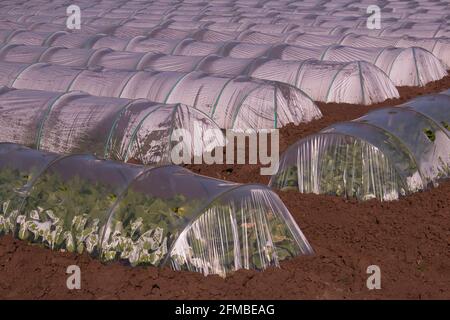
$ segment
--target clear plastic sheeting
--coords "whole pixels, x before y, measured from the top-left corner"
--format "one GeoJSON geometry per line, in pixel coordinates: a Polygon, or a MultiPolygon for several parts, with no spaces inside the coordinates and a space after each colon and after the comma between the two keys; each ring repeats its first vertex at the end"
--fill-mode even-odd
{"type": "Polygon", "coordinates": [[[447,95],[437,94],[417,98],[397,107],[378,109],[358,119],[329,126],[317,134],[304,138],[288,148],[281,157],[278,173],[271,178],[270,185],[275,188],[283,190],[293,189],[306,193],[329,194],[357,198],[363,200],[375,198],[382,200],[394,200],[400,196],[412,193],[437,184],[440,180],[450,177],[450,100],[447,95]]]}
{"type": "Polygon", "coordinates": [[[280,261],[288,257],[310,251],[306,240],[292,219],[288,219],[288,213],[279,199],[272,196],[272,192],[262,189],[255,189],[255,186],[250,185],[231,191],[219,199],[212,202],[200,217],[194,220],[180,235],[172,247],[171,256],[171,264],[174,269],[202,272],[206,274],[220,274],[224,275],[231,270],[236,270],[241,268],[262,270],[272,265],[278,265],[280,261]],[[301,246],[292,246],[298,242],[301,246]],[[293,241],[292,237],[300,237],[293,241]]]}
{"type": "MultiPolygon", "coordinates": [[[[287,33],[275,33],[278,24],[272,25],[268,24],[264,30],[270,34],[248,30],[254,30],[257,26],[239,24],[237,28],[250,28],[246,31],[220,38],[221,42],[201,42],[210,40],[197,36],[195,41],[211,46],[215,43],[219,45],[223,42],[235,41],[259,44],[280,44],[284,43],[292,45],[312,47],[339,45],[362,48],[377,48],[394,47],[403,48],[418,47],[429,51],[443,62],[448,70],[450,66],[450,39],[446,37],[437,38],[404,36],[400,37],[374,36],[352,33],[352,30],[348,30],[344,33],[334,34],[327,34],[305,33],[305,31],[294,31],[287,33]]],[[[31,27],[26,25],[15,26],[10,24],[3,26],[0,20],[0,29],[4,27],[13,30],[20,27],[25,29],[15,33],[9,41],[11,43],[43,44],[62,45],[70,47],[77,46],[77,39],[95,39],[92,45],[98,48],[106,47],[118,50],[142,51],[146,47],[157,51],[156,46],[160,45],[159,50],[167,53],[174,52],[177,43],[182,44],[184,40],[189,41],[189,36],[179,39],[159,39],[149,36],[138,36],[130,40],[104,34],[100,35],[87,34],[81,35],[58,31],[61,27],[53,25],[52,29],[45,25],[33,26],[34,33],[25,31],[31,27]]],[[[215,25],[208,25],[209,30],[215,25]]],[[[89,40],[83,43],[88,44],[89,40]]]]}
{"type": "Polygon", "coordinates": [[[411,47],[419,47],[429,51],[443,62],[448,70],[450,67],[450,38],[422,38],[405,36],[400,38],[394,38],[388,37],[379,39],[374,37],[370,37],[362,35],[347,34],[347,35],[341,37],[341,44],[356,47],[371,47],[375,46],[379,47],[386,46],[390,46],[406,48],[411,47]],[[380,41],[387,44],[383,45],[379,45],[380,41]]]}
{"type": "MultiPolygon", "coordinates": [[[[445,0],[437,1],[395,1],[389,0],[369,1],[337,0],[326,2],[318,0],[310,1],[241,1],[231,0],[227,1],[137,1],[102,1],[94,4],[88,1],[79,1],[78,4],[83,11],[86,23],[99,26],[110,25],[148,29],[165,22],[176,28],[187,28],[191,29],[207,23],[224,25],[229,24],[266,24],[283,25],[275,29],[279,32],[288,32],[299,26],[315,26],[323,28],[331,28],[341,24],[349,28],[364,29],[366,20],[369,15],[366,11],[367,7],[372,4],[379,6],[386,17],[381,30],[367,30],[367,32],[384,32],[396,28],[411,30],[421,29],[416,25],[421,22],[425,25],[424,30],[446,30],[445,18],[449,15],[449,4],[445,0]],[[284,26],[294,23],[298,25],[288,28],[284,26]]],[[[15,20],[42,21],[61,23],[65,15],[65,1],[50,2],[44,1],[35,1],[34,4],[21,5],[17,4],[2,3],[2,14],[15,20]]]]}
{"type": "Polygon", "coordinates": [[[179,104],[161,104],[142,99],[136,100],[93,96],[80,92],[61,93],[46,91],[19,89],[9,89],[4,87],[0,91],[0,107],[2,111],[0,119],[0,135],[3,142],[19,143],[34,148],[57,153],[91,153],[103,158],[124,161],[133,161],[145,164],[164,164],[171,163],[171,153],[177,141],[172,141],[171,133],[177,130],[185,130],[191,133],[198,131],[199,139],[191,139],[190,145],[185,146],[192,156],[200,156],[203,152],[225,144],[225,139],[220,129],[209,117],[198,110],[179,104]]]}
{"type": "Polygon", "coordinates": [[[288,61],[265,58],[234,58],[211,55],[204,57],[192,56],[167,55],[155,53],[143,53],[107,50],[108,49],[71,49],[60,47],[49,47],[18,45],[6,45],[3,49],[0,59],[7,62],[30,63],[44,62],[59,65],[78,67],[91,67],[98,66],[111,69],[167,71],[187,72],[200,71],[210,74],[222,75],[230,77],[247,76],[264,80],[270,80],[292,85],[304,91],[315,101],[360,104],[371,104],[381,102],[387,99],[400,97],[398,91],[384,72],[367,62],[353,62],[349,63],[323,62],[312,60],[304,61],[288,61]]]}
{"type": "MultiPolygon", "coordinates": [[[[382,12],[384,20],[381,28],[367,28],[367,21],[370,15],[366,11],[369,4],[354,16],[345,16],[345,12],[337,8],[332,13],[339,13],[343,16],[323,16],[324,12],[331,14],[322,8],[315,12],[302,17],[300,13],[290,12],[291,8],[285,8],[280,12],[265,10],[262,14],[272,16],[252,16],[247,12],[247,16],[230,18],[218,14],[217,18],[196,12],[183,13],[179,12],[175,15],[166,12],[158,15],[149,12],[148,15],[138,17],[132,12],[128,18],[119,17],[111,19],[108,15],[88,18],[84,18],[87,31],[94,32],[106,32],[124,38],[139,35],[144,35],[150,33],[161,38],[168,38],[190,36],[195,35],[196,30],[208,28],[201,36],[211,40],[215,40],[232,36],[237,37],[239,32],[252,31],[259,31],[267,33],[290,33],[296,31],[305,31],[318,34],[333,34],[350,32],[367,35],[396,37],[407,36],[428,37],[432,38],[441,37],[448,37],[450,33],[450,28],[445,19],[448,18],[449,13],[445,14],[440,18],[426,21],[427,13],[421,12],[416,14],[413,19],[402,17],[389,17],[389,12],[382,12]],[[416,19],[419,14],[423,15],[422,19],[416,19]]],[[[26,14],[4,15],[0,16],[13,22],[42,23],[61,25],[66,24],[66,17],[64,13],[45,16],[38,14],[34,15],[26,14]]],[[[179,8],[171,8],[179,11],[179,8]]]]}
{"type": "Polygon", "coordinates": [[[17,205],[14,211],[1,211],[0,218],[3,233],[11,232],[20,239],[40,244],[52,249],[81,253],[86,252],[104,262],[120,260],[133,265],[171,266],[177,270],[182,269],[223,276],[242,268],[262,270],[270,266],[279,266],[279,262],[296,256],[312,254],[312,248],[286,208],[276,194],[264,185],[243,185],[197,175],[183,168],[176,166],[145,167],[98,159],[90,155],[59,156],[14,145],[2,143],[0,147],[0,173],[4,182],[0,195],[4,208],[9,206],[9,198],[18,197],[17,205]],[[11,167],[18,171],[18,178],[11,177],[11,167]]]}
{"type": "Polygon", "coordinates": [[[447,75],[445,66],[434,56],[429,52],[421,48],[395,48],[391,47],[381,48],[357,48],[335,45],[327,47],[310,47],[288,46],[271,56],[285,60],[289,60],[313,58],[323,60],[346,62],[358,60],[366,61],[374,64],[386,73],[397,86],[423,86],[427,83],[441,79],[447,75]]]}
{"type": "Polygon", "coordinates": [[[24,199],[17,218],[17,235],[20,239],[41,243],[52,249],[61,249],[72,252],[96,254],[100,249],[98,245],[107,217],[108,210],[131,181],[145,169],[139,166],[129,166],[116,162],[102,161],[93,156],[87,155],[73,155],[71,156],[61,157],[46,168],[35,180],[24,199]]]}
{"type": "Polygon", "coordinates": [[[32,182],[45,168],[49,164],[59,156],[52,153],[44,153],[26,148],[16,144],[4,143],[0,143],[0,235],[13,231],[15,227],[15,221],[19,209],[22,202],[22,198],[26,193],[32,182]]]}
{"type": "MultiPolygon", "coordinates": [[[[262,1],[233,0],[217,1],[128,1],[117,1],[109,0],[92,4],[88,1],[79,1],[81,7],[85,12],[86,19],[94,23],[99,16],[106,20],[111,19],[130,19],[134,25],[139,21],[143,24],[150,21],[171,20],[177,22],[198,23],[198,21],[210,21],[221,16],[223,21],[245,21],[249,19],[269,21],[273,23],[281,23],[280,20],[286,21],[295,20],[306,24],[332,22],[338,21],[344,17],[348,17],[345,23],[357,25],[368,15],[365,11],[368,3],[377,4],[390,19],[386,20],[386,25],[395,25],[402,19],[409,21],[416,21],[421,19],[427,21],[439,20],[448,15],[449,7],[446,1],[425,0],[418,2],[395,0],[375,0],[371,2],[362,0],[337,0],[325,2],[317,0],[307,1],[284,0],[262,1]]],[[[25,15],[29,17],[52,18],[65,15],[64,7],[65,1],[41,1],[27,4],[25,8],[17,3],[8,1],[3,4],[4,12],[12,16],[25,15]]]]}
{"type": "Polygon", "coordinates": [[[372,65],[364,62],[340,63],[312,61],[288,61],[266,58],[235,58],[212,55],[204,57],[186,57],[162,55],[156,55],[141,66],[148,66],[154,70],[167,70],[182,71],[193,67],[197,70],[212,74],[223,74],[229,76],[235,76],[244,75],[259,79],[270,80],[289,84],[301,89],[315,101],[352,103],[357,104],[370,104],[379,102],[399,96],[398,92],[391,80],[380,70],[372,65]],[[189,60],[192,66],[186,66],[189,60]]]}
{"type": "MultiPolygon", "coordinates": [[[[39,33],[36,37],[50,39],[45,41],[41,41],[39,45],[64,46],[72,48],[85,47],[97,49],[104,48],[144,53],[149,52],[194,56],[205,56],[213,54],[234,58],[254,58],[267,57],[271,59],[292,60],[297,62],[308,59],[314,59],[323,61],[348,62],[365,61],[373,64],[379,68],[398,86],[422,86],[430,82],[438,80],[447,75],[445,62],[448,54],[445,40],[434,43],[433,48],[429,48],[430,45],[421,45],[427,48],[417,47],[407,47],[397,48],[388,46],[378,47],[354,47],[335,44],[324,46],[319,39],[314,40],[316,45],[312,46],[310,41],[303,45],[299,40],[295,45],[285,43],[281,40],[277,42],[263,41],[259,43],[243,42],[241,38],[214,42],[197,41],[191,38],[169,39],[161,39],[153,38],[149,35],[145,36],[139,36],[129,39],[121,39],[113,36],[80,34],[49,33],[44,36],[39,33]],[[429,51],[436,51],[443,52],[442,62],[429,51]]],[[[20,34],[15,35],[13,34],[6,43],[19,43],[24,41],[16,39],[20,34]]],[[[29,32],[31,37],[37,32],[29,32]]],[[[72,55],[77,56],[78,51],[72,55]]]]}
{"type": "MultiPolygon", "coordinates": [[[[220,50],[220,54],[234,58],[256,58],[261,56],[265,56],[272,59],[291,60],[296,61],[310,59],[325,61],[346,62],[365,61],[373,64],[382,70],[393,82],[396,86],[422,86],[429,82],[441,79],[447,74],[445,66],[434,56],[423,48],[357,48],[341,46],[319,47],[305,47],[290,45],[281,45],[273,46],[269,45],[234,42],[220,50]]],[[[185,46],[190,46],[196,43],[192,42],[188,42],[185,46]]],[[[176,53],[185,55],[184,51],[176,53]]]]}
{"type": "Polygon", "coordinates": [[[416,112],[418,112],[433,120],[437,124],[440,126],[443,131],[450,135],[450,90],[448,90],[447,93],[437,94],[420,97],[414,99],[402,105],[406,108],[410,108],[416,112]]]}
{"type": "Polygon", "coordinates": [[[278,128],[290,123],[297,124],[310,121],[321,117],[321,112],[309,96],[293,86],[271,81],[265,81],[244,77],[234,77],[212,76],[199,72],[182,73],[178,72],[133,71],[96,68],[87,69],[54,65],[44,63],[26,64],[0,62],[0,84],[19,89],[29,89],[61,92],[82,91],[95,96],[135,99],[142,98],[161,103],[182,103],[197,109],[211,117],[221,128],[260,129],[278,128]]]}
{"type": "Polygon", "coordinates": [[[308,60],[301,62],[274,60],[280,63],[268,63],[258,67],[252,72],[252,76],[262,78],[275,80],[280,78],[287,82],[291,81],[309,95],[314,100],[325,102],[360,104],[368,105],[381,102],[389,99],[399,97],[399,93],[394,84],[386,75],[384,72],[369,63],[357,61],[345,63],[327,62],[312,60],[308,60]],[[297,65],[297,69],[292,68],[293,65],[297,65]]]}
{"type": "MultiPolygon", "coordinates": [[[[290,147],[286,152],[289,156],[283,155],[281,159],[278,174],[272,178],[270,184],[274,188],[284,190],[297,190],[303,193],[327,194],[348,197],[356,197],[362,200],[367,200],[375,197],[384,200],[390,200],[397,199],[399,195],[406,192],[401,180],[396,171],[392,162],[375,146],[361,139],[343,134],[326,134],[320,133],[309,138],[304,139],[290,147]]],[[[419,174],[414,173],[409,178],[414,179],[415,188],[422,186],[419,174]]],[[[395,148],[389,145],[390,149],[395,148]]]]}
{"type": "Polygon", "coordinates": [[[441,129],[439,125],[432,120],[420,113],[414,112],[408,108],[385,108],[387,109],[376,110],[354,121],[376,126],[395,136],[399,139],[415,158],[422,176],[428,184],[443,178],[447,177],[450,172],[450,141],[447,132],[441,129]]]}

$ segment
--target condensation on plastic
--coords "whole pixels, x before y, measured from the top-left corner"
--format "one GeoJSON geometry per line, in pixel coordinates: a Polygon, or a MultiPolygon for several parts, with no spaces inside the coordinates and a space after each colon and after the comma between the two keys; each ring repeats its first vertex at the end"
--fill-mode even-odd
{"type": "Polygon", "coordinates": [[[399,93],[394,84],[383,71],[367,62],[353,62],[349,63],[327,62],[310,60],[296,61],[289,61],[265,58],[234,58],[211,55],[203,57],[197,56],[190,56],[168,55],[153,53],[146,54],[137,52],[114,51],[106,49],[72,49],[60,47],[52,47],[48,48],[39,46],[13,45],[6,45],[3,49],[0,59],[7,62],[28,63],[46,62],[52,64],[76,67],[89,67],[98,66],[110,69],[138,70],[169,71],[183,72],[200,71],[210,74],[222,75],[230,77],[244,76],[290,84],[302,90],[315,101],[360,104],[371,104],[398,97],[399,93]]]}
{"type": "Polygon", "coordinates": [[[0,93],[0,106],[3,114],[0,120],[0,129],[2,141],[16,143],[47,151],[66,154],[73,153],[91,153],[103,158],[124,161],[132,160],[145,164],[167,164],[172,162],[171,152],[178,141],[172,141],[172,133],[176,130],[182,130],[197,135],[190,140],[190,145],[185,144],[183,149],[193,157],[201,155],[203,151],[210,151],[214,148],[224,146],[225,139],[219,127],[206,115],[200,111],[184,105],[155,103],[143,99],[139,100],[91,96],[81,92],[60,93],[35,90],[1,88],[0,93]]]}
{"type": "Polygon", "coordinates": [[[281,83],[242,77],[232,77],[212,76],[199,72],[182,73],[178,72],[166,72],[87,69],[54,65],[43,63],[27,64],[0,62],[0,85],[6,85],[19,89],[31,89],[64,92],[79,90],[97,96],[136,99],[142,98],[161,103],[182,103],[200,110],[212,118],[221,128],[256,129],[278,128],[290,123],[297,124],[310,121],[321,117],[321,112],[309,96],[293,86],[281,83]]]}
{"type": "MultiPolygon", "coordinates": [[[[21,168],[23,174],[33,166],[39,167],[39,172],[29,183],[27,179],[19,181],[27,185],[27,191],[22,197],[11,224],[14,228],[8,230],[21,239],[40,244],[53,249],[80,253],[85,252],[104,261],[122,260],[133,265],[146,265],[163,266],[168,264],[177,270],[184,269],[223,276],[241,268],[262,270],[270,266],[279,266],[279,261],[300,255],[312,254],[313,250],[288,211],[276,194],[266,187],[259,185],[243,185],[197,175],[181,167],[173,166],[146,167],[98,159],[90,155],[59,156],[10,144],[0,144],[0,173],[3,177],[4,169],[16,163],[28,163],[32,165],[21,168]]],[[[4,186],[18,185],[18,181],[10,180],[4,186]]],[[[1,197],[9,196],[2,188],[1,197]]],[[[11,216],[0,215],[3,221],[11,216]]]]}
{"type": "Polygon", "coordinates": [[[283,190],[293,189],[307,193],[321,193],[355,197],[362,200],[377,198],[381,200],[395,200],[401,195],[406,195],[439,183],[443,179],[448,178],[450,174],[450,144],[449,121],[450,99],[447,95],[439,94],[414,99],[400,106],[375,110],[360,118],[349,122],[336,124],[326,128],[319,133],[303,139],[293,145],[282,155],[278,173],[271,178],[270,185],[275,188],[283,190]]]}

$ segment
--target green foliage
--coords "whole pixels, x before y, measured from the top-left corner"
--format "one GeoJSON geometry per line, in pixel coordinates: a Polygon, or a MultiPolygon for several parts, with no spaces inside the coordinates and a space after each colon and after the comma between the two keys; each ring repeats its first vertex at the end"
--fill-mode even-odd
{"type": "Polygon", "coordinates": [[[65,180],[58,174],[47,172],[40,177],[27,198],[23,213],[16,219],[19,226],[18,235],[20,239],[41,243],[52,248],[81,253],[86,251],[91,254],[98,256],[104,261],[109,261],[117,259],[124,259],[134,265],[143,264],[158,265],[167,253],[169,243],[175,236],[174,232],[188,223],[201,203],[200,199],[188,200],[183,195],[178,195],[165,199],[154,197],[131,189],[127,190],[123,197],[113,191],[113,187],[97,182],[88,181],[76,176],[65,180]],[[109,214],[113,208],[112,215],[108,221],[109,214]],[[105,239],[101,240],[105,232],[105,239]],[[119,198],[118,205],[114,206],[119,198]]]}
{"type": "MultiPolygon", "coordinates": [[[[62,223],[63,229],[70,229],[76,216],[86,215],[86,221],[83,220],[84,224],[88,224],[96,219],[104,221],[106,213],[113,204],[117,198],[117,194],[112,191],[112,187],[104,185],[98,182],[87,181],[77,176],[67,180],[62,179],[58,174],[52,173],[46,173],[40,176],[29,195],[26,202],[25,213],[40,207],[44,210],[51,210],[62,223]]],[[[45,214],[39,218],[46,220],[45,214]]]]}
{"type": "Polygon", "coordinates": [[[20,170],[5,167],[0,169],[0,202],[3,202],[12,199],[17,193],[20,189],[26,185],[30,178],[29,173],[18,171],[20,170]]]}
{"type": "Polygon", "coordinates": [[[296,165],[287,166],[281,169],[275,177],[272,186],[283,191],[292,190],[299,190],[300,185],[303,192],[317,192],[324,194],[358,198],[363,200],[373,198],[385,198],[387,192],[391,191],[395,192],[397,191],[404,192],[401,185],[401,181],[394,170],[379,151],[361,140],[350,140],[345,143],[338,143],[327,146],[321,153],[319,159],[310,159],[304,166],[302,172],[298,172],[298,169],[296,165]],[[373,181],[373,172],[377,172],[379,181],[373,181]],[[368,169],[369,162],[372,170],[368,169]]]}
{"type": "MultiPolygon", "coordinates": [[[[114,191],[114,187],[98,182],[89,181],[77,176],[65,179],[61,175],[51,172],[45,172],[38,179],[28,194],[21,212],[16,212],[12,220],[0,215],[0,232],[15,225],[17,235],[20,239],[40,244],[53,249],[80,253],[86,252],[105,261],[124,260],[133,265],[152,265],[159,266],[166,257],[173,242],[179,236],[178,232],[197,220],[208,199],[188,199],[183,194],[168,195],[163,198],[140,192],[131,187],[122,194],[114,191]]],[[[225,247],[226,251],[221,260],[224,270],[233,270],[235,265],[235,252],[241,252],[239,259],[248,261],[249,267],[259,269],[296,254],[298,249],[297,245],[285,223],[265,206],[254,202],[241,212],[228,203],[218,200],[211,204],[210,210],[219,216],[202,226],[212,232],[197,238],[194,233],[188,238],[192,257],[196,257],[196,263],[214,263],[205,258],[205,253],[213,247],[225,247]],[[233,230],[238,230],[240,248],[235,248],[235,240],[233,230]],[[233,213],[237,228],[233,229],[229,213],[233,213]],[[257,225],[257,217],[264,219],[265,223],[257,225]]],[[[3,200],[14,195],[5,185],[21,186],[27,182],[29,176],[13,171],[0,171],[3,200]]],[[[6,210],[10,203],[4,200],[2,211],[6,210]]]]}
{"type": "Polygon", "coordinates": [[[424,129],[424,132],[429,140],[433,142],[436,140],[436,136],[434,131],[430,129],[424,129]]]}
{"type": "Polygon", "coordinates": [[[137,192],[130,188],[125,194],[113,212],[111,219],[109,230],[111,230],[110,235],[106,237],[104,243],[105,251],[104,260],[110,260],[120,258],[129,260],[133,265],[140,264],[147,264],[158,265],[167,254],[168,248],[178,235],[178,230],[182,229],[198,214],[198,210],[205,199],[188,199],[180,194],[166,198],[158,198],[141,192],[137,192]]]}
{"type": "Polygon", "coordinates": [[[6,167],[0,168],[0,235],[6,233],[13,231],[16,212],[22,199],[21,193],[23,188],[28,182],[30,178],[29,173],[6,167]]]}
{"type": "Polygon", "coordinates": [[[183,252],[183,255],[173,255],[172,259],[178,268],[188,270],[208,270],[208,273],[214,273],[224,276],[228,272],[235,270],[237,264],[247,268],[251,268],[261,270],[270,265],[275,265],[280,261],[294,256],[299,253],[299,248],[284,220],[271,211],[265,204],[258,205],[257,200],[249,207],[237,208],[228,204],[217,201],[210,207],[202,218],[194,222],[191,229],[186,233],[186,243],[181,243],[182,247],[178,248],[177,253],[183,252]],[[237,244],[235,236],[240,240],[237,244]],[[233,234],[234,229],[238,234],[233,234]]]}

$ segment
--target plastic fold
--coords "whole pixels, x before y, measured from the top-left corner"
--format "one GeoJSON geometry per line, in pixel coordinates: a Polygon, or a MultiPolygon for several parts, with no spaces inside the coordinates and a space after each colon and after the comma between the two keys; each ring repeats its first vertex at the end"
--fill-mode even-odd
{"type": "Polygon", "coordinates": [[[450,177],[450,97],[444,94],[437,94],[417,98],[397,107],[378,109],[356,120],[332,125],[313,135],[300,140],[286,150],[281,157],[278,173],[271,177],[270,186],[283,190],[297,190],[304,193],[328,194],[356,198],[363,200],[375,198],[387,201],[397,199],[401,196],[413,193],[431,186],[436,186],[441,180],[450,177]]]}
{"type": "Polygon", "coordinates": [[[37,151],[13,144],[1,143],[0,148],[0,179],[4,182],[0,191],[1,208],[0,221],[0,233],[12,233],[20,239],[40,244],[55,250],[90,254],[104,262],[123,261],[132,265],[172,266],[176,270],[187,270],[223,276],[242,268],[262,270],[270,266],[278,266],[280,261],[300,255],[307,255],[313,252],[311,247],[288,211],[276,194],[264,185],[242,185],[197,175],[178,166],[145,167],[98,159],[90,155],[57,156],[52,153],[37,151]]]}
{"type": "Polygon", "coordinates": [[[76,153],[91,153],[103,158],[127,162],[131,161],[144,164],[172,164],[172,153],[179,142],[172,137],[173,132],[181,130],[198,135],[184,142],[184,150],[190,154],[190,158],[201,156],[204,151],[210,151],[216,147],[224,147],[225,137],[216,123],[199,110],[180,104],[161,104],[142,99],[136,100],[92,96],[82,92],[73,91],[66,93],[21,89],[11,89],[3,87],[0,91],[0,106],[2,113],[0,120],[1,141],[15,143],[46,151],[65,154],[76,153]]]}
{"type": "Polygon", "coordinates": [[[311,98],[300,90],[290,85],[244,77],[235,77],[213,76],[197,71],[190,72],[152,71],[135,71],[94,68],[89,69],[55,65],[42,62],[31,64],[0,62],[0,85],[7,86],[18,89],[27,89],[62,92],[82,91],[94,96],[134,99],[146,99],[159,103],[181,103],[197,109],[210,117],[223,129],[233,128],[244,129],[262,129],[279,128],[289,123],[297,124],[310,121],[321,117],[321,112],[311,98]]]}
{"type": "Polygon", "coordinates": [[[224,57],[212,54],[204,57],[194,56],[164,55],[166,54],[117,51],[105,49],[73,49],[61,47],[47,47],[10,44],[3,47],[0,59],[5,62],[26,63],[44,62],[57,65],[85,68],[103,67],[109,69],[167,71],[186,72],[199,71],[209,74],[231,77],[245,76],[265,80],[275,81],[291,85],[303,91],[315,101],[360,104],[368,105],[400,96],[394,84],[385,73],[370,63],[357,61],[348,63],[327,62],[312,60],[283,60],[264,58],[238,58],[224,57]]]}

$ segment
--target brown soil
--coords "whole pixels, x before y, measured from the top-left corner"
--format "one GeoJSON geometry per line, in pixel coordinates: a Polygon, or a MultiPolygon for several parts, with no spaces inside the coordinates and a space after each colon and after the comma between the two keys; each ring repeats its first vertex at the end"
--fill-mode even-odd
{"type": "MultiPolygon", "coordinates": [[[[400,98],[396,99],[390,99],[380,103],[368,106],[361,105],[330,103],[317,103],[323,115],[321,119],[316,120],[309,123],[296,126],[292,124],[286,126],[280,129],[280,153],[301,138],[315,133],[334,123],[353,120],[364,115],[374,109],[402,104],[415,97],[428,94],[439,93],[450,87],[450,70],[447,76],[441,80],[430,83],[424,87],[398,87],[400,94],[400,98]]],[[[199,165],[189,165],[188,168],[197,173],[227,180],[232,180],[238,182],[246,183],[250,182],[268,184],[269,177],[260,175],[260,166],[238,165],[213,165],[209,166],[199,165]]]]}
{"type": "MultiPolygon", "coordinates": [[[[20,298],[41,299],[114,299],[118,298],[171,299],[346,299],[450,299],[450,180],[436,188],[389,203],[382,203],[375,200],[360,203],[335,197],[285,192],[278,193],[314,248],[316,255],[308,257],[299,257],[282,263],[280,268],[274,268],[261,272],[241,270],[224,279],[214,276],[205,277],[200,274],[163,269],[122,266],[118,263],[105,265],[84,255],[80,256],[48,250],[5,236],[0,239],[0,299],[20,298]],[[66,290],[66,267],[75,264],[80,266],[82,274],[82,290],[66,290]],[[367,290],[366,285],[368,265],[378,265],[381,269],[381,290],[367,290]]],[[[332,123],[354,119],[375,108],[401,103],[417,95],[439,92],[450,87],[450,76],[422,88],[400,88],[402,98],[371,106],[363,106],[336,104],[319,104],[325,117],[309,124],[297,126],[287,126],[281,130],[281,151],[301,137],[316,132],[332,123]]],[[[268,178],[260,176],[258,165],[230,166],[226,165],[200,166],[187,166],[198,173],[234,181],[267,183],[268,178]]]]}

